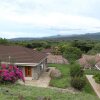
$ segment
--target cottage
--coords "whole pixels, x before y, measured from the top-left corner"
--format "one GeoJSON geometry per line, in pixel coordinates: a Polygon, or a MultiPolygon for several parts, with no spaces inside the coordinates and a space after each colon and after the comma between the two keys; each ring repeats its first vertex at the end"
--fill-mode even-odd
{"type": "Polygon", "coordinates": [[[23,72],[24,76],[27,81],[27,79],[31,80],[34,79],[38,79],[42,73],[46,70],[47,66],[47,55],[43,53],[30,49],[24,47],[18,46],[8,46],[0,45],[0,59],[1,63],[12,64],[13,64],[19,67],[23,72]]]}

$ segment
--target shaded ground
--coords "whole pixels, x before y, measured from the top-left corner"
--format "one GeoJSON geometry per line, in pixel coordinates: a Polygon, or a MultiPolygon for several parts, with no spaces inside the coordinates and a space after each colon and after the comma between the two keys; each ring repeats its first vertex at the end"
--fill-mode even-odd
{"type": "Polygon", "coordinates": [[[86,75],[86,76],[94,90],[98,97],[100,98],[100,84],[96,83],[94,79],[93,80],[93,75],[86,75]]]}
{"type": "Polygon", "coordinates": [[[51,63],[60,64],[68,64],[68,60],[67,60],[63,57],[61,56],[63,55],[55,55],[49,54],[47,58],[47,63],[51,63]]]}

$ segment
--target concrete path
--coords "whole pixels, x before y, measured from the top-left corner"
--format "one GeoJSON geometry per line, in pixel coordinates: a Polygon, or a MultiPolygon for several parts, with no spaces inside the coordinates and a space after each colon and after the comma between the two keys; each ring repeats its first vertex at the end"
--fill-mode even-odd
{"type": "Polygon", "coordinates": [[[50,71],[49,72],[45,72],[41,74],[40,78],[37,80],[26,80],[24,84],[22,81],[19,81],[20,84],[32,86],[41,87],[48,87],[49,85],[49,83],[51,79],[50,74],[53,69],[56,69],[54,67],[50,67],[50,71]]]}
{"type": "Polygon", "coordinates": [[[93,75],[86,75],[86,76],[94,90],[98,97],[100,98],[100,84],[97,84],[93,78],[93,75]]]}

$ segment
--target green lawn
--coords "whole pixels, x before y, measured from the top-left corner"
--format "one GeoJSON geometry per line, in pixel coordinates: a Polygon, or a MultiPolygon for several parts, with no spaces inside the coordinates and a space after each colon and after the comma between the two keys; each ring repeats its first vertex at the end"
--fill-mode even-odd
{"type": "Polygon", "coordinates": [[[70,72],[69,74],[70,70],[69,72],[70,68],[69,70],[70,65],[60,64],[50,64],[47,66],[51,67],[55,67],[61,71],[62,75],[62,77],[60,78],[54,78],[50,81],[50,85],[56,87],[62,88],[66,88],[70,86],[70,72]]]}
{"type": "Polygon", "coordinates": [[[0,100],[36,100],[38,99],[34,99],[38,96],[46,96],[51,98],[51,100],[99,100],[96,96],[83,92],[79,92],[78,94],[64,93],[60,92],[56,90],[53,90],[44,88],[40,88],[29,86],[20,85],[16,84],[18,85],[0,85],[0,100]],[[25,98],[23,99],[19,99],[19,95],[23,96],[25,98]],[[6,93],[5,91],[6,89],[6,93]]]}
{"type": "MultiPolygon", "coordinates": [[[[62,75],[63,76],[59,79],[60,78],[56,79],[58,78],[51,79],[50,84],[51,85],[55,87],[64,88],[70,87],[70,78],[71,80],[70,73],[70,69],[71,65],[69,64],[70,65],[60,64],[49,64],[48,66],[52,67],[56,67],[57,68],[61,71],[62,75]]],[[[84,93],[88,93],[94,95],[96,95],[91,86],[87,79],[86,80],[86,85],[83,90],[82,92],[84,93]]],[[[93,72],[87,70],[86,69],[85,74],[89,73],[88,74],[91,72],[92,74],[94,71],[93,72]]],[[[97,70],[97,72],[98,72],[98,71],[97,70]]]]}

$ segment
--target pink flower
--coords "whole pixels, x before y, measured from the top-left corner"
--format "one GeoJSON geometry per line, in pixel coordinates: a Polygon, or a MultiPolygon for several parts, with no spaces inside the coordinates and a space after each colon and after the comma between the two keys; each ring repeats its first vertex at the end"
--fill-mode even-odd
{"type": "Polygon", "coordinates": [[[5,69],[6,68],[6,64],[1,64],[2,69],[5,69]]]}
{"type": "Polygon", "coordinates": [[[10,66],[6,67],[5,63],[4,65],[3,63],[2,68],[0,71],[0,79],[1,79],[6,82],[7,81],[14,83],[15,82],[19,79],[21,79],[24,83],[25,81],[22,71],[18,68],[17,67],[17,66],[8,65],[10,66]]]}
{"type": "Polygon", "coordinates": [[[9,69],[12,70],[13,70],[13,66],[11,65],[9,65],[9,69]]]}

